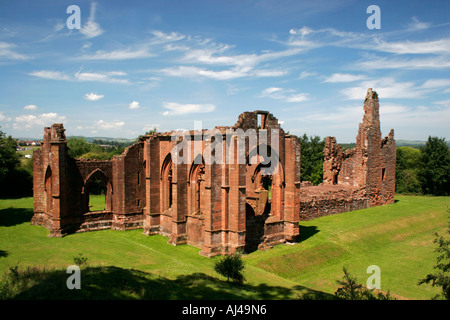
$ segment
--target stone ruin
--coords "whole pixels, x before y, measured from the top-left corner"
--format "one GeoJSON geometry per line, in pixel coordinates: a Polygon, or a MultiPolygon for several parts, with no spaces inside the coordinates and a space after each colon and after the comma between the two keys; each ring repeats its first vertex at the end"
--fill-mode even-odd
{"type": "Polygon", "coordinates": [[[381,205],[394,203],[396,167],[396,147],[393,128],[385,139],[381,138],[378,97],[376,92],[369,88],[365,99],[363,121],[359,125],[355,148],[344,151],[342,147],[336,143],[335,137],[327,137],[324,148],[323,183],[317,187],[304,182],[300,194],[301,207],[300,220],[308,220],[325,215],[350,211],[381,205]]]}
{"type": "Polygon", "coordinates": [[[301,149],[299,140],[296,136],[285,133],[274,116],[265,111],[243,112],[233,127],[216,127],[211,135],[204,130],[195,130],[179,134],[175,132],[155,133],[143,136],[120,155],[106,161],[76,159],[69,157],[65,129],[61,123],[44,129],[43,147],[34,151],[33,162],[34,215],[31,222],[46,227],[52,237],[61,237],[69,233],[110,229],[123,230],[142,229],[145,235],[161,234],[168,237],[168,242],[174,245],[189,244],[201,249],[200,254],[207,256],[233,253],[239,250],[247,252],[271,247],[277,244],[296,241],[299,235],[299,222],[325,215],[394,203],[396,148],[392,130],[387,138],[381,139],[378,98],[376,93],[369,88],[364,105],[364,118],[359,127],[355,148],[344,152],[333,137],[327,137],[324,152],[324,183],[318,186],[312,186],[300,181],[301,149]],[[105,209],[100,211],[90,211],[88,202],[93,180],[101,181],[105,190],[105,209]]]}

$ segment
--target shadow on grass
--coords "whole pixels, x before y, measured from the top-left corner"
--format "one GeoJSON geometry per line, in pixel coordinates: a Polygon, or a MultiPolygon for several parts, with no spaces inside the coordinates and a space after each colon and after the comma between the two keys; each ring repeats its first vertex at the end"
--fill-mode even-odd
{"type": "Polygon", "coordinates": [[[118,300],[135,299],[158,300],[168,300],[172,299],[185,300],[197,299],[201,300],[268,299],[298,299],[302,297],[308,299],[333,299],[331,295],[300,286],[288,288],[263,284],[257,285],[246,284],[242,285],[236,285],[207,275],[203,273],[196,273],[188,275],[180,275],[174,280],[133,269],[124,269],[113,266],[109,267],[88,267],[81,269],[81,289],[69,290],[65,284],[70,275],[64,270],[41,271],[36,270],[32,273],[22,275],[24,283],[36,283],[15,295],[14,299],[42,299],[46,300],[57,299],[70,300],[74,299],[93,300],[118,300]],[[33,277],[39,281],[32,281],[33,277]]]}
{"type": "Polygon", "coordinates": [[[0,250],[0,257],[7,257],[9,254],[9,252],[2,250],[0,250]]]}
{"type": "Polygon", "coordinates": [[[302,242],[313,236],[319,232],[320,230],[317,229],[317,226],[305,226],[299,225],[299,241],[297,242],[302,242]]]}
{"type": "Polygon", "coordinates": [[[0,209],[0,226],[8,227],[20,224],[27,222],[30,222],[33,215],[33,210],[31,209],[19,208],[8,208],[4,209],[0,209]]]}

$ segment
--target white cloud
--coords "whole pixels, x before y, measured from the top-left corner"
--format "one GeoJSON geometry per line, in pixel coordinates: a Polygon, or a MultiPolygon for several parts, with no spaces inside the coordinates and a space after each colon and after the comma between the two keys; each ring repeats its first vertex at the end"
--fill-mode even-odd
{"type": "Polygon", "coordinates": [[[270,87],[263,90],[261,96],[264,97],[268,97],[274,99],[283,100],[287,102],[300,102],[307,101],[308,99],[308,94],[304,93],[295,93],[295,90],[289,89],[285,89],[277,87],[270,87]]]}
{"type": "Polygon", "coordinates": [[[139,102],[135,101],[131,102],[129,105],[129,109],[139,109],[140,107],[139,102]]]}
{"type": "Polygon", "coordinates": [[[162,69],[159,71],[169,76],[184,77],[203,77],[210,78],[218,80],[226,80],[233,79],[245,76],[245,73],[237,69],[233,70],[215,71],[209,70],[202,68],[191,66],[177,66],[179,67],[174,67],[162,69]]]}
{"type": "Polygon", "coordinates": [[[84,44],[83,45],[81,48],[81,50],[85,50],[90,48],[92,45],[92,43],[90,42],[88,42],[84,44]]]}
{"type": "Polygon", "coordinates": [[[131,59],[146,58],[155,56],[156,55],[148,51],[148,48],[133,49],[129,48],[124,50],[116,50],[108,52],[101,50],[96,51],[94,54],[86,54],[76,58],[82,60],[124,60],[131,59]]]}
{"type": "Polygon", "coordinates": [[[244,68],[252,68],[261,63],[295,55],[303,51],[298,48],[290,48],[285,50],[272,52],[267,52],[260,54],[247,54],[227,55],[223,54],[233,47],[225,44],[221,44],[219,45],[215,44],[205,48],[188,50],[182,60],[185,63],[191,63],[212,65],[225,66],[234,66],[244,68]]]}
{"type": "Polygon", "coordinates": [[[102,34],[103,30],[100,28],[99,24],[94,21],[95,17],[96,5],[97,5],[94,1],[91,5],[90,11],[90,15],[87,22],[86,23],[80,30],[80,32],[86,36],[87,38],[91,38],[96,37],[102,34]]]}
{"type": "Polygon", "coordinates": [[[118,83],[126,84],[130,82],[126,79],[116,78],[116,76],[123,76],[127,74],[124,72],[116,71],[113,71],[109,72],[102,73],[82,72],[77,72],[74,76],[76,80],[81,81],[97,81],[99,82],[118,83]]]}
{"type": "Polygon", "coordinates": [[[99,128],[106,130],[114,129],[118,129],[124,126],[125,124],[123,121],[107,122],[103,120],[100,120],[96,122],[96,126],[99,128]]]}
{"type": "Polygon", "coordinates": [[[275,70],[277,69],[272,70],[256,69],[258,70],[254,70],[248,75],[258,77],[277,77],[285,75],[289,72],[285,70],[275,70]]]}
{"type": "Polygon", "coordinates": [[[325,46],[349,46],[358,43],[367,39],[367,35],[351,32],[345,32],[330,28],[319,29],[315,30],[306,26],[299,29],[290,29],[290,36],[286,44],[292,47],[300,48],[304,50],[308,50],[325,46]]]}
{"type": "Polygon", "coordinates": [[[446,87],[450,87],[450,79],[429,79],[421,86],[424,88],[437,88],[446,87]]]}
{"type": "Polygon", "coordinates": [[[143,127],[142,131],[145,132],[151,131],[156,129],[156,131],[159,131],[160,129],[160,124],[156,123],[151,123],[153,124],[148,124],[143,127]]]}
{"type": "Polygon", "coordinates": [[[386,103],[388,104],[380,104],[380,114],[384,115],[395,114],[403,114],[411,111],[411,108],[403,105],[394,104],[390,103],[386,103]]]}
{"type": "Polygon", "coordinates": [[[379,78],[379,79],[363,81],[360,86],[353,87],[347,88],[341,91],[348,99],[357,100],[363,100],[367,92],[367,88],[372,88],[377,92],[380,99],[395,98],[415,98],[422,97],[428,90],[419,88],[412,82],[397,82],[392,78],[379,78]]]}
{"type": "Polygon", "coordinates": [[[17,46],[14,44],[12,44],[0,41],[0,59],[11,60],[26,60],[30,59],[30,57],[16,52],[14,49],[17,46]]]}
{"type": "Polygon", "coordinates": [[[66,24],[61,22],[57,22],[54,27],[55,28],[53,28],[55,32],[57,32],[63,30],[66,26],[66,24]]]}
{"type": "Polygon", "coordinates": [[[36,110],[37,108],[37,106],[35,105],[28,105],[24,106],[24,109],[27,110],[36,110]]]}
{"type": "MultiPolygon", "coordinates": [[[[382,35],[369,35],[364,33],[348,32],[341,31],[331,28],[318,29],[316,30],[306,27],[296,30],[292,29],[290,32],[290,37],[287,44],[291,46],[301,46],[307,49],[326,46],[337,46],[375,51],[379,51],[400,54],[447,54],[450,50],[450,39],[446,38],[437,40],[425,41],[388,41],[384,39],[382,35]]],[[[413,28],[416,30],[429,28],[431,24],[420,22],[417,18],[413,18],[413,22],[409,26],[409,31],[413,28]]]]}
{"type": "Polygon", "coordinates": [[[441,54],[439,53],[447,54],[450,50],[450,39],[439,39],[441,40],[429,41],[415,42],[411,41],[395,42],[389,42],[381,41],[376,45],[374,49],[380,51],[398,54],[441,54]]]}
{"type": "Polygon", "coordinates": [[[178,115],[194,113],[204,113],[211,112],[215,110],[215,105],[211,104],[182,104],[174,102],[164,102],[163,104],[163,108],[167,109],[168,111],[163,112],[164,117],[165,116],[170,115],[178,115]]]}
{"type": "Polygon", "coordinates": [[[431,23],[427,23],[419,21],[419,20],[416,16],[412,17],[412,23],[411,21],[408,25],[408,29],[411,31],[414,31],[428,29],[431,25],[431,23]]]}
{"type": "MultiPolygon", "coordinates": [[[[182,44],[168,47],[166,45],[166,50],[176,50],[181,51],[184,55],[176,60],[177,66],[161,69],[160,71],[170,76],[187,77],[203,77],[218,80],[228,80],[246,77],[277,77],[287,74],[287,70],[268,68],[268,64],[260,67],[261,64],[279,60],[279,59],[296,55],[304,50],[300,48],[289,48],[285,50],[270,52],[272,51],[264,51],[261,53],[239,54],[235,54],[231,51],[235,46],[227,44],[216,43],[208,39],[201,39],[197,37],[192,38],[188,37],[182,44]]],[[[172,36],[176,39],[181,39],[181,37],[172,36]]]]}
{"type": "Polygon", "coordinates": [[[151,32],[154,36],[153,40],[152,38],[152,43],[162,43],[178,41],[184,39],[186,36],[182,34],[175,32],[167,33],[157,30],[151,32]]]}
{"type": "Polygon", "coordinates": [[[301,93],[297,94],[289,95],[286,99],[287,102],[302,102],[308,100],[308,95],[305,93],[301,93]]]}
{"type": "Polygon", "coordinates": [[[13,126],[14,129],[25,129],[27,130],[33,127],[37,126],[42,127],[49,126],[54,123],[61,123],[66,121],[66,117],[59,115],[56,113],[45,113],[38,115],[23,115],[16,117],[13,126]]]}
{"type": "Polygon", "coordinates": [[[0,112],[0,121],[11,121],[11,118],[10,117],[6,117],[3,113],[0,112]]]}
{"type": "Polygon", "coordinates": [[[433,69],[450,68],[450,61],[448,58],[437,56],[439,57],[423,58],[406,58],[378,57],[372,57],[352,64],[353,67],[357,69],[371,70],[384,69],[433,69]]]}
{"type": "Polygon", "coordinates": [[[324,82],[337,83],[341,83],[352,82],[364,79],[367,77],[364,75],[344,74],[339,73],[335,73],[325,79],[324,82]]]}
{"type": "Polygon", "coordinates": [[[215,71],[193,66],[177,66],[179,67],[174,67],[162,69],[159,71],[169,76],[186,77],[203,77],[218,80],[228,80],[240,78],[253,76],[258,77],[275,77],[280,76],[286,74],[286,71],[278,70],[254,70],[250,67],[236,67],[226,70],[215,71]]]}
{"type": "Polygon", "coordinates": [[[98,95],[94,93],[84,94],[84,99],[91,101],[96,101],[101,99],[105,96],[103,95],[98,95]]]}
{"type": "Polygon", "coordinates": [[[264,96],[269,95],[276,92],[282,91],[284,89],[277,87],[270,87],[265,89],[264,89],[262,93],[264,96]]]}
{"type": "MultiPolygon", "coordinates": [[[[448,120],[450,117],[450,105],[443,103],[439,107],[421,106],[416,107],[400,106],[396,105],[392,106],[387,106],[389,111],[383,113],[383,109],[380,105],[380,113],[383,118],[381,123],[386,127],[390,127],[395,128],[396,132],[403,131],[408,132],[408,136],[412,137],[417,136],[418,133],[424,134],[424,130],[429,135],[435,135],[431,132],[439,132],[448,133],[448,120]]],[[[424,135],[422,139],[427,138],[424,135]]]]}
{"type": "Polygon", "coordinates": [[[118,71],[113,71],[100,73],[86,72],[77,72],[72,76],[59,71],[54,71],[43,70],[39,71],[30,72],[29,75],[45,79],[54,80],[77,81],[94,81],[111,83],[115,83],[128,84],[130,80],[122,78],[118,78],[128,75],[124,72],[118,71]]]}
{"type": "Polygon", "coordinates": [[[58,71],[54,71],[43,70],[39,71],[36,71],[29,73],[30,75],[41,78],[45,79],[56,80],[69,80],[71,79],[70,76],[58,71]]]}
{"type": "Polygon", "coordinates": [[[315,76],[318,74],[315,72],[311,72],[303,71],[300,75],[300,79],[304,79],[310,77],[315,76]]]}

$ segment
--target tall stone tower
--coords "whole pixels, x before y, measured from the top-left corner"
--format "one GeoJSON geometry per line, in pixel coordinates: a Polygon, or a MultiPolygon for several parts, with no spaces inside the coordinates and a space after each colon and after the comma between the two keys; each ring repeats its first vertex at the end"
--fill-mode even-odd
{"type": "Polygon", "coordinates": [[[67,204],[67,198],[69,195],[67,191],[66,178],[68,171],[67,165],[69,157],[67,151],[67,142],[65,134],[65,130],[62,124],[55,124],[44,129],[44,139],[41,148],[35,150],[33,154],[33,170],[34,174],[33,178],[34,200],[35,214],[32,220],[32,224],[41,224],[50,230],[50,236],[62,236],[62,232],[63,226],[61,225],[67,204]]]}
{"type": "Polygon", "coordinates": [[[381,137],[379,107],[378,94],[370,88],[368,88],[363,107],[364,113],[362,121],[359,125],[355,148],[345,151],[337,144],[335,137],[327,137],[324,152],[324,184],[344,184],[364,188],[367,195],[370,201],[370,206],[375,206],[389,203],[393,203],[395,190],[396,148],[393,129],[392,128],[388,136],[383,139],[381,137]]]}

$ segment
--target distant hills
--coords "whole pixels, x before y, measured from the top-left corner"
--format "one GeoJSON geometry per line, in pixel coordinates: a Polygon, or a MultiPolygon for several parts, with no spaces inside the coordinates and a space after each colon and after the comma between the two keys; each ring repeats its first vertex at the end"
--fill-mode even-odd
{"type": "Polygon", "coordinates": [[[134,143],[137,139],[138,138],[133,139],[121,138],[101,137],[93,137],[75,136],[68,136],[67,139],[73,137],[79,138],[83,138],[88,142],[92,143],[95,140],[102,140],[108,142],[118,142],[126,144],[130,144],[134,143]]]}
{"type": "MultiPolygon", "coordinates": [[[[95,140],[101,140],[111,142],[118,142],[126,144],[130,144],[134,143],[137,139],[138,138],[133,139],[121,138],[101,137],[95,137],[75,136],[68,136],[67,139],[73,137],[79,138],[83,138],[88,142],[92,143],[95,140]]],[[[15,138],[13,139],[24,141],[41,141],[42,139],[41,137],[40,139],[25,137],[21,137],[19,138],[15,138]]]]}
{"type": "Polygon", "coordinates": [[[396,140],[396,145],[399,146],[418,146],[425,145],[426,141],[422,141],[412,140],[413,141],[407,140],[396,140]]]}

